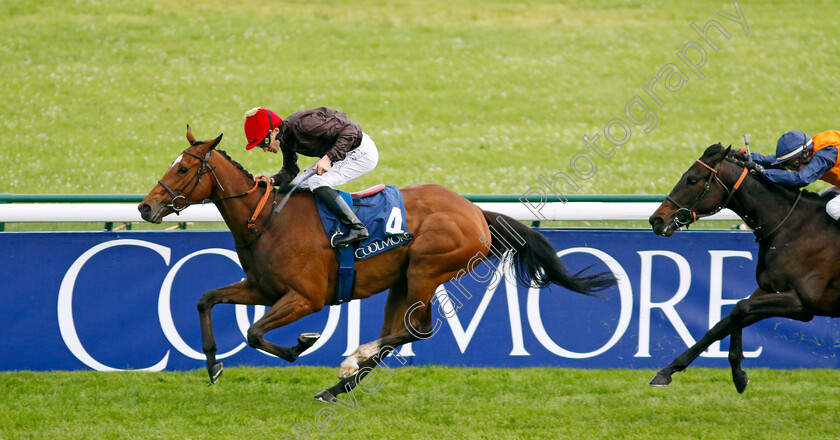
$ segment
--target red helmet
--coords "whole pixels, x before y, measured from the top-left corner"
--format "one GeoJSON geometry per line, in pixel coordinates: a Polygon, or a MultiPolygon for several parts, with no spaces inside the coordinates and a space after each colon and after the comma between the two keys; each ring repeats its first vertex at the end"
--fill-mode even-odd
{"type": "Polygon", "coordinates": [[[244,129],[247,141],[246,150],[250,150],[258,144],[261,143],[273,128],[280,126],[283,120],[272,111],[267,109],[257,107],[248,111],[245,115],[244,129]]]}

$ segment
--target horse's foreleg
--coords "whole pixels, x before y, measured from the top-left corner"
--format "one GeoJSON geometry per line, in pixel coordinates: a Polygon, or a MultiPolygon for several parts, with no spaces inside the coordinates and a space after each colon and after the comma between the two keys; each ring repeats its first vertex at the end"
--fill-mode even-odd
{"type": "Polygon", "coordinates": [[[249,286],[245,280],[217,289],[209,290],[203,294],[197,305],[200,321],[203,350],[207,359],[207,367],[211,383],[215,383],[221,374],[223,369],[222,363],[216,360],[217,346],[212,326],[211,311],[216,304],[223,303],[254,305],[260,304],[267,305],[271,303],[259,290],[249,286]]]}
{"type": "MultiPolygon", "coordinates": [[[[733,316],[738,314],[736,313],[737,306],[732,312],[717,323],[699,340],[684,352],[679,355],[667,366],[658,372],[654,378],[650,381],[650,386],[668,386],[671,382],[673,373],[685,370],[693,361],[713,343],[731,334],[735,326],[733,326],[733,316]]],[[[754,295],[763,293],[762,289],[756,289],[750,297],[754,295]]]]}
{"type": "Polygon", "coordinates": [[[314,344],[321,334],[311,333],[306,333],[299,336],[297,345],[293,347],[283,347],[267,341],[263,338],[264,334],[271,330],[287,325],[310,314],[321,310],[323,305],[318,306],[296,292],[290,290],[279,299],[257,322],[250,326],[247,332],[247,339],[250,346],[264,351],[290,362],[294,362],[298,356],[314,344]]]}
{"type": "Polygon", "coordinates": [[[747,374],[741,368],[741,363],[743,359],[742,340],[741,332],[743,328],[768,317],[785,317],[802,320],[809,320],[812,316],[807,316],[798,297],[795,292],[767,294],[758,288],[749,298],[740,301],[736,304],[731,313],[721,320],[690,348],[678,356],[667,366],[658,372],[649,385],[654,386],[665,386],[671,383],[671,375],[675,372],[682,371],[713,343],[724,338],[728,335],[732,335],[729,354],[729,361],[732,368],[733,380],[739,392],[743,392],[749,381],[747,374]]]}
{"type": "Polygon", "coordinates": [[[813,316],[804,313],[804,308],[798,296],[794,291],[788,293],[767,295],[748,298],[737,303],[731,314],[733,318],[733,328],[731,334],[729,353],[729,360],[732,370],[733,382],[738,393],[743,393],[749,384],[748,374],[740,367],[743,359],[742,329],[751,325],[763,319],[773,317],[786,317],[805,321],[810,320],[813,316]]]}
{"type": "Polygon", "coordinates": [[[730,346],[728,358],[732,371],[733,382],[738,393],[743,393],[749,383],[749,379],[747,373],[741,368],[741,364],[744,358],[743,354],[742,333],[743,327],[738,326],[733,329],[730,336],[730,346]]]}
{"type": "Polygon", "coordinates": [[[732,325],[731,314],[722,319],[699,340],[692,346],[684,352],[679,355],[667,366],[658,372],[654,378],[650,381],[650,386],[668,386],[672,381],[671,377],[673,373],[685,370],[695,359],[713,343],[723,338],[731,333],[732,325]]]}

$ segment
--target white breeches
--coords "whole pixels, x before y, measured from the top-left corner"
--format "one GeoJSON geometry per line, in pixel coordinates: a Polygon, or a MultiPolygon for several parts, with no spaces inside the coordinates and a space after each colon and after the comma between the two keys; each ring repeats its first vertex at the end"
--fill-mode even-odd
{"type": "MultiPolygon", "coordinates": [[[[327,186],[334,188],[349,182],[368,173],[374,169],[378,162],[379,154],[376,145],[368,135],[363,133],[362,142],[358,147],[348,153],[344,159],[333,163],[329,171],[321,175],[314,175],[300,185],[303,188],[313,190],[320,187],[327,186]]],[[[297,183],[303,174],[300,174],[292,183],[297,183]]],[[[314,163],[307,169],[311,169],[314,163]]]]}

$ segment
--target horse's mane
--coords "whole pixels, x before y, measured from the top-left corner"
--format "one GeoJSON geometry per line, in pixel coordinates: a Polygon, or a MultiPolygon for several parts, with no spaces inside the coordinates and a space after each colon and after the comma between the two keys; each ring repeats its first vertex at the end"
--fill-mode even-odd
{"type": "Polygon", "coordinates": [[[216,149],[215,151],[219,152],[223,157],[229,161],[237,168],[243,172],[249,179],[253,179],[253,175],[248,171],[239,163],[234,160],[223,150],[216,149]]]}

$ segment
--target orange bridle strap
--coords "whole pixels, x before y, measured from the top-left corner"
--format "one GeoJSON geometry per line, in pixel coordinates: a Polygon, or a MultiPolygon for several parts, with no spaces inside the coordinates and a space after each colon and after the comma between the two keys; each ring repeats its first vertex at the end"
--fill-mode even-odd
{"type": "Polygon", "coordinates": [[[699,163],[712,172],[716,174],[719,172],[715,169],[711,167],[702,161],[698,159],[697,162],[699,163]]]}
{"type": "Polygon", "coordinates": [[[748,172],[747,168],[743,168],[742,172],[739,178],[736,182],[733,187],[733,191],[738,189],[744,180],[748,173],[748,172]]]}
{"type": "MultiPolygon", "coordinates": [[[[253,230],[257,218],[265,206],[269,197],[272,192],[269,184],[266,189],[265,193],[260,200],[252,216],[248,221],[248,228],[253,230]]],[[[256,183],[254,187],[246,193],[250,195],[255,192],[259,186],[259,183],[256,183]]]]}

